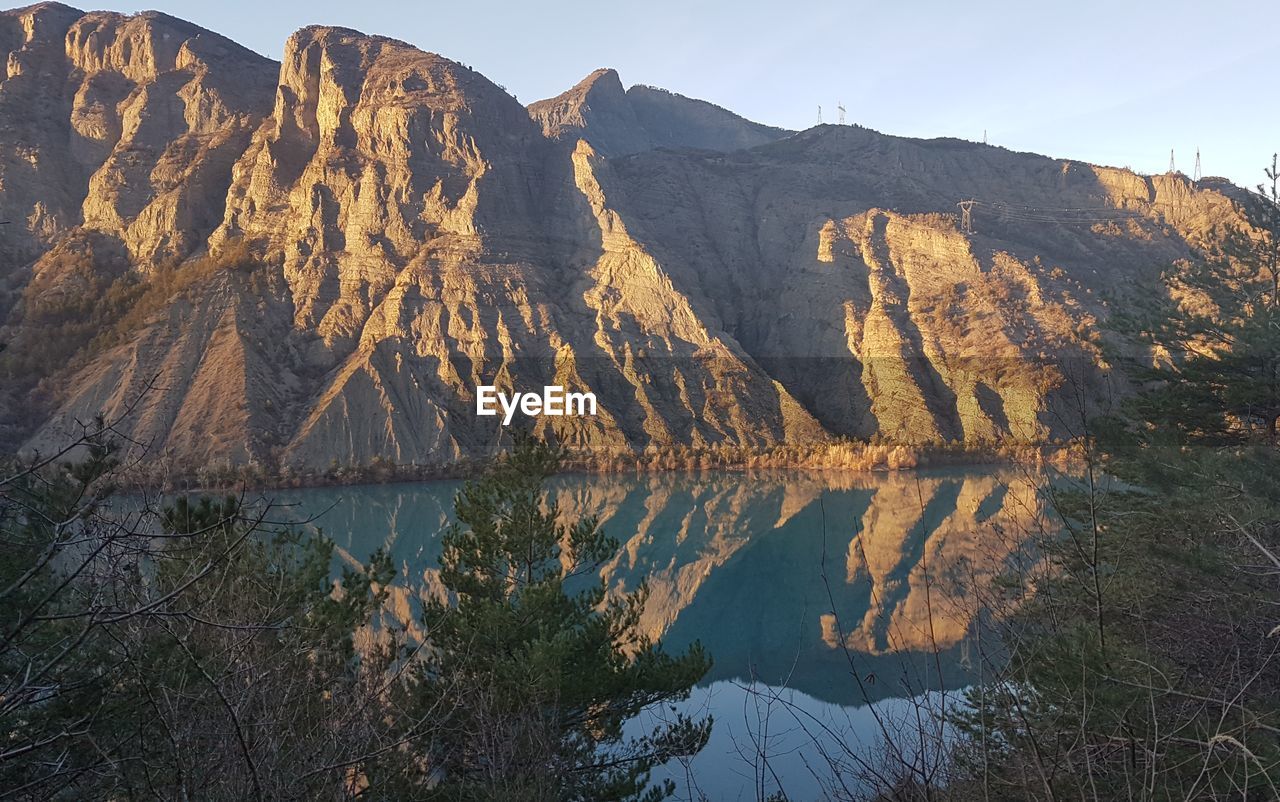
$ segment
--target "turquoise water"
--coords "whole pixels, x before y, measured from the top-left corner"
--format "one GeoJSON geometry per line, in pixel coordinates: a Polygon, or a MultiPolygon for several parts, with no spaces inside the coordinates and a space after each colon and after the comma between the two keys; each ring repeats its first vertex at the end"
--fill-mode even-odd
{"type": "MultiPolygon", "coordinates": [[[[669,765],[662,774],[678,782],[681,798],[750,799],[782,788],[795,801],[857,790],[887,749],[918,762],[940,735],[933,714],[959,703],[960,690],[982,678],[975,623],[983,615],[982,590],[993,576],[1025,557],[1025,544],[1043,524],[1037,477],[1014,471],[978,468],[878,474],[711,473],[557,477],[551,488],[565,515],[593,514],[622,545],[621,554],[601,571],[616,589],[632,589],[647,578],[652,592],[642,626],[673,650],[699,639],[716,662],[686,708],[711,712],[717,720],[711,744],[689,766],[669,765]]],[[[448,523],[459,482],[441,482],[282,491],[272,496],[294,518],[310,517],[337,545],[344,560],[362,561],[378,547],[388,548],[401,574],[397,607],[410,618],[414,597],[435,581],[440,532],[448,523]]]]}

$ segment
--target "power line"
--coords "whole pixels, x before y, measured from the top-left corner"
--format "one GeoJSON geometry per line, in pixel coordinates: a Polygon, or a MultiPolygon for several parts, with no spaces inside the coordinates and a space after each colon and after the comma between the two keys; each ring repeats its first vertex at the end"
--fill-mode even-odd
{"type": "Polygon", "coordinates": [[[1123,209],[1116,207],[1050,207],[1013,204],[1001,201],[986,202],[982,201],[974,201],[982,205],[1017,210],[1036,211],[1049,213],[1068,212],[1101,212],[1109,214],[1136,214],[1134,210],[1123,209]]]}
{"type": "Polygon", "coordinates": [[[1068,225],[1089,225],[1127,221],[1141,217],[1138,211],[1108,207],[1040,207],[1010,204],[1005,202],[986,202],[971,198],[957,203],[961,211],[960,228],[964,234],[973,234],[973,213],[975,209],[984,210],[1001,221],[1068,225]]]}
{"type": "Polygon", "coordinates": [[[1074,214],[1021,213],[996,209],[996,213],[1001,220],[1054,223],[1061,224],[1085,224],[1115,222],[1134,219],[1134,215],[1114,215],[1098,214],[1094,215],[1074,214]]]}
{"type": "Polygon", "coordinates": [[[1022,210],[996,206],[989,206],[992,212],[1002,216],[1019,217],[1039,217],[1057,220],[1068,220],[1085,219],[1094,220],[1127,218],[1135,215],[1129,213],[1102,211],[1030,210],[1022,210]]]}

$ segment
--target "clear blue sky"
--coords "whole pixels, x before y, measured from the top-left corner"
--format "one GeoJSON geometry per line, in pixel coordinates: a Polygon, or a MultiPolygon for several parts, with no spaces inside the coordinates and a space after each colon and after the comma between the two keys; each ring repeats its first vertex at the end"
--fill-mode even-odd
{"type": "Polygon", "coordinates": [[[286,36],[308,23],[340,25],[397,38],[466,63],[528,102],[559,93],[599,66],[616,67],[625,84],[648,83],[716,103],[754,120],[796,129],[814,124],[819,103],[828,122],[835,121],[837,101],[848,108],[848,120],[888,133],[924,137],[948,135],[981,141],[984,129],[994,145],[1163,173],[1173,147],[1179,168],[1190,174],[1198,146],[1206,175],[1223,175],[1252,187],[1262,179],[1261,168],[1280,147],[1280,36],[1280,4],[1273,0],[1107,0],[988,0],[700,2],[696,0],[626,2],[563,0],[378,2],[374,0],[155,0],[148,6],[191,20],[278,60],[286,36]]]}

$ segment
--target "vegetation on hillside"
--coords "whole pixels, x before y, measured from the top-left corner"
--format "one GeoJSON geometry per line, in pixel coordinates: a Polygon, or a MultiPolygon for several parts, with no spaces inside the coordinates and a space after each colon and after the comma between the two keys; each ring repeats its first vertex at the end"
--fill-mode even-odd
{"type": "Polygon", "coordinates": [[[1280,285],[1276,245],[1280,240],[1280,198],[1274,161],[1269,186],[1258,191],[1256,215],[1267,228],[1265,238],[1229,237],[1220,252],[1201,262],[1176,265],[1165,277],[1171,295],[1139,309],[1120,324],[1150,349],[1136,374],[1143,383],[1136,395],[1108,416],[1086,422],[1087,464],[1079,487],[1052,495],[1062,519],[1061,534],[1046,544],[1044,571],[1010,578],[1035,592],[1002,626],[1008,664],[970,696],[971,709],[957,721],[964,735],[946,788],[927,788],[914,783],[894,790],[894,798],[1014,800],[1273,799],[1280,797],[1280,616],[1275,605],[1280,574],[1280,285]]]}
{"type": "Polygon", "coordinates": [[[40,273],[18,306],[17,320],[7,322],[16,337],[0,358],[0,377],[16,397],[55,375],[76,370],[94,356],[129,339],[180,296],[204,285],[220,271],[250,271],[256,262],[246,243],[237,239],[214,254],[207,254],[182,264],[166,263],[145,274],[128,267],[124,256],[107,257],[90,246],[65,245],[53,250],[40,260],[40,273]]]}

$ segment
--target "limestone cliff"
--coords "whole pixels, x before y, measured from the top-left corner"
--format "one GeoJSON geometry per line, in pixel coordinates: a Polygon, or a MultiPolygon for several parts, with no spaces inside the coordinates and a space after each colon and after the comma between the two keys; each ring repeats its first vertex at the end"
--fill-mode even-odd
{"type": "Polygon", "coordinates": [[[148,12],[130,17],[108,12],[82,13],[54,2],[0,14],[0,46],[7,51],[7,70],[0,91],[0,215],[18,224],[4,238],[5,278],[13,279],[15,268],[26,267],[51,246],[83,232],[101,232],[119,241],[131,262],[142,264],[183,257],[201,246],[221,219],[232,164],[242,155],[252,131],[268,111],[275,64],[222,37],[161,13],[148,12]]]}
{"type": "Polygon", "coordinates": [[[758,447],[817,443],[840,436],[902,441],[1029,442],[1063,434],[1058,404],[1094,379],[1096,320],[1168,264],[1213,246],[1227,226],[1248,224],[1231,188],[1063,161],[952,140],[908,140],[854,127],[824,126],[794,135],[751,123],[713,106],[640,86],[624,91],[616,73],[600,71],[561,97],[526,107],[474,70],[398,41],[336,28],[308,27],[291,36],[279,65],[187,23],[154,12],[128,16],[44,4],[0,14],[0,45],[8,49],[7,77],[0,84],[0,212],[6,219],[0,269],[0,433],[7,446],[50,447],[96,413],[119,419],[138,444],[178,468],[256,462],[278,467],[442,462],[485,452],[502,436],[497,421],[473,415],[477,383],[527,391],[551,383],[598,394],[598,416],[557,421],[553,434],[570,444],[610,451],[676,446],[758,447]],[[974,197],[971,232],[961,228],[956,203],[974,197]]]}

